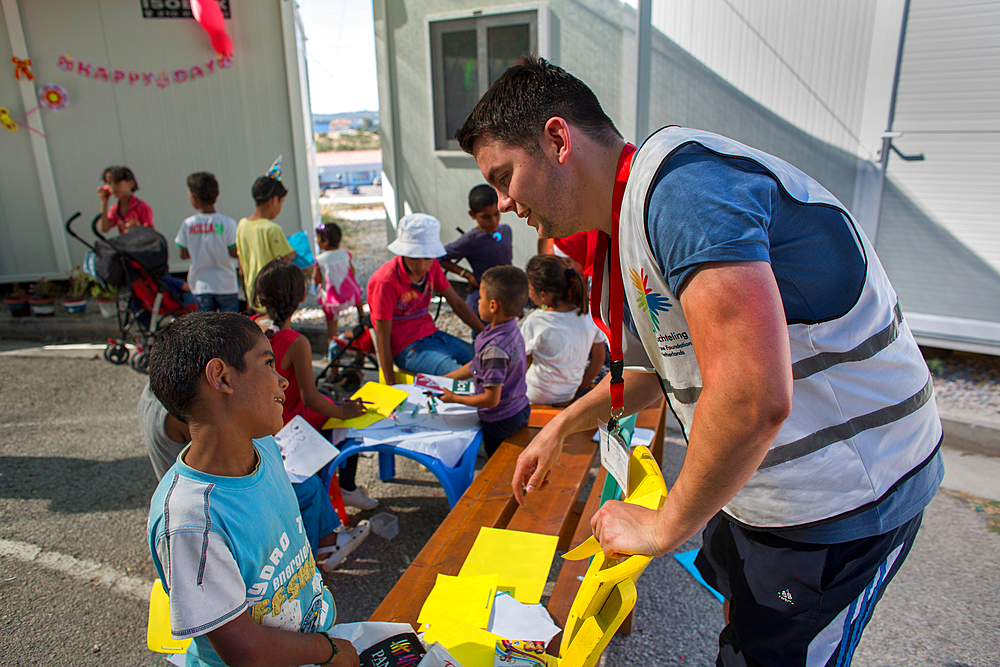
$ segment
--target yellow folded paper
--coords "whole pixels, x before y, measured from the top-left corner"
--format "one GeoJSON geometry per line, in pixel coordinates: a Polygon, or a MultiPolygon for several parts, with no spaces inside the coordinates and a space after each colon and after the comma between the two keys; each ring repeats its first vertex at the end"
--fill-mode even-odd
{"type": "Polygon", "coordinates": [[[538,604],[546,582],[558,540],[556,536],[543,535],[519,531],[482,527],[460,571],[459,577],[468,577],[487,574],[498,574],[498,591],[508,591],[519,601],[525,604],[538,604]]]}
{"type": "Polygon", "coordinates": [[[438,574],[434,587],[428,596],[418,616],[418,623],[434,626],[459,622],[484,629],[488,626],[490,615],[497,589],[498,578],[496,574],[470,577],[453,576],[438,574]]]}
{"type": "Polygon", "coordinates": [[[581,560],[589,558],[602,552],[602,548],[594,536],[590,536],[586,540],[576,547],[562,555],[562,559],[573,561],[581,560]]]}
{"type": "Polygon", "coordinates": [[[437,642],[444,646],[455,660],[463,667],[493,667],[496,641],[502,638],[483,629],[459,622],[450,622],[431,626],[422,638],[428,643],[437,642]]]}
{"type": "Polygon", "coordinates": [[[368,382],[357,391],[350,399],[355,400],[361,400],[366,402],[367,412],[357,417],[347,419],[329,418],[323,426],[323,429],[340,428],[364,428],[389,416],[393,410],[407,399],[408,395],[406,391],[375,382],[368,382]]]}
{"type": "Polygon", "coordinates": [[[185,652],[192,639],[174,639],[171,633],[168,597],[159,579],[155,579],[151,592],[147,630],[147,646],[153,652],[177,654],[185,652]]]}

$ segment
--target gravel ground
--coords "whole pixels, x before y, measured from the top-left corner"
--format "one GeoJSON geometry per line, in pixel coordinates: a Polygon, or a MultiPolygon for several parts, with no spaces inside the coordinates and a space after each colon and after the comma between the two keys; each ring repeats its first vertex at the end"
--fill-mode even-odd
{"type": "Polygon", "coordinates": [[[1000,357],[968,353],[937,350],[926,350],[925,354],[934,377],[935,394],[940,408],[944,410],[972,410],[1000,419],[1000,357]]]}

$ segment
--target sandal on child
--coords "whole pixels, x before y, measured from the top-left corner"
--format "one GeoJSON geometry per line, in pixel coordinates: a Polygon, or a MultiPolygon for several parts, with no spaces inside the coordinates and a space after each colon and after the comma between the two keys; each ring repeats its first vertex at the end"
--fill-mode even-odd
{"type": "Polygon", "coordinates": [[[371,530],[370,520],[360,520],[357,525],[337,534],[337,544],[319,548],[315,557],[321,570],[326,573],[330,573],[340,565],[367,537],[371,530]]]}

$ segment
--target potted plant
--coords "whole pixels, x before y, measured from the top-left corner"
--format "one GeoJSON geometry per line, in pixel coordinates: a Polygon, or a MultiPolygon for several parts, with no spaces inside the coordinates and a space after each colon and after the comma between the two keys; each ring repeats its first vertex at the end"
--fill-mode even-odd
{"type": "Polygon", "coordinates": [[[14,283],[11,293],[3,299],[4,304],[8,306],[13,317],[23,317],[29,314],[28,296],[25,290],[18,283],[14,283]]]}
{"type": "Polygon", "coordinates": [[[32,314],[39,317],[47,317],[54,316],[56,296],[58,292],[58,287],[53,283],[44,278],[41,278],[29,287],[29,296],[28,301],[32,314]]]}
{"type": "Polygon", "coordinates": [[[95,281],[90,288],[91,293],[99,307],[102,316],[108,320],[117,316],[117,292],[108,288],[103,288],[95,281]]]}
{"type": "Polygon", "coordinates": [[[67,315],[72,316],[81,316],[85,313],[87,301],[86,295],[91,283],[91,278],[79,267],[78,267],[69,272],[69,289],[67,294],[63,296],[62,301],[63,307],[67,315]]]}

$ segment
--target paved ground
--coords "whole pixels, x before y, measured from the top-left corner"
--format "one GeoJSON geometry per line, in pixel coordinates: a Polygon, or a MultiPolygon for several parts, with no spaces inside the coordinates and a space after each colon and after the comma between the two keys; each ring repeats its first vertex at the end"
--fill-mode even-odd
{"type": "MultiPolygon", "coordinates": [[[[0,343],[0,557],[0,665],[151,665],[157,657],[145,648],[146,596],[154,574],[144,538],[147,503],[156,484],[136,424],[135,404],[145,379],[127,367],[113,367],[91,349],[25,349],[21,343],[0,343]]],[[[921,665],[986,667],[1000,664],[1000,535],[988,528],[990,504],[941,492],[930,506],[913,553],[876,611],[853,664],[862,666],[921,665]]],[[[445,515],[449,507],[439,486],[427,471],[406,459],[398,461],[398,480],[384,484],[377,481],[375,459],[362,460],[358,477],[400,520],[400,535],[390,542],[374,536],[328,581],[337,598],[341,621],[363,620],[371,613],[445,515]]],[[[614,639],[604,658],[605,666],[713,664],[722,607],[670,558],[655,559],[641,581],[635,633],[614,639]]],[[[676,440],[668,445],[663,469],[669,481],[679,468],[685,453],[676,440]]],[[[954,467],[974,471],[997,460],[954,455],[954,467]]]]}

